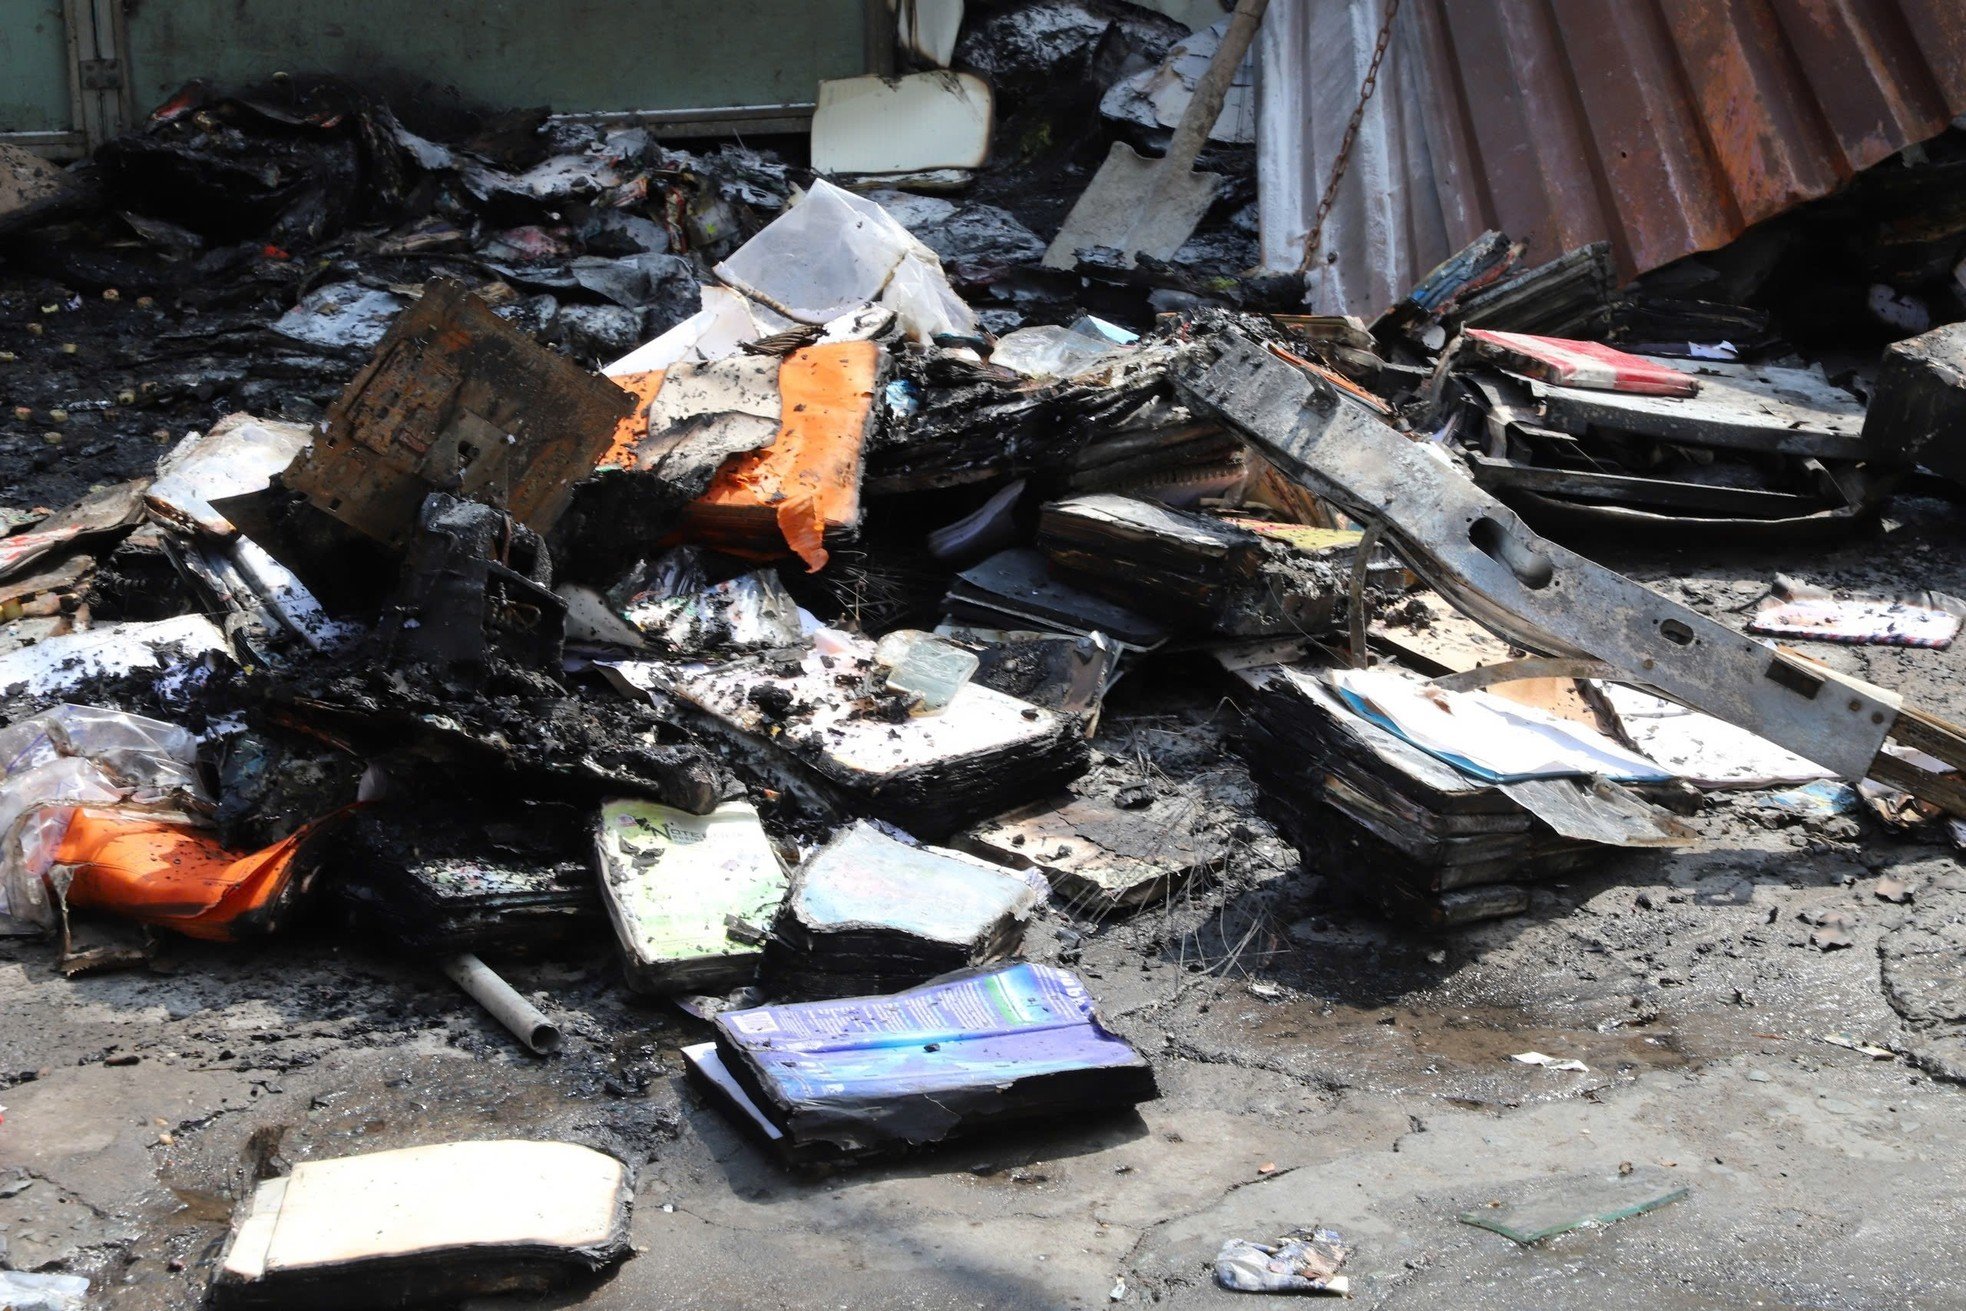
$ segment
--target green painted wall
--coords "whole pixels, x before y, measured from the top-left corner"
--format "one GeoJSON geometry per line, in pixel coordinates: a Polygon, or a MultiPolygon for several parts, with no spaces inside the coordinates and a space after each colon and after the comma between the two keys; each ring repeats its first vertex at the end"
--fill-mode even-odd
{"type": "MultiPolygon", "coordinates": [[[[819,80],[868,71],[866,0],[350,0],[124,0],[135,111],[140,117],[195,75],[234,84],[258,81],[277,71],[377,75],[402,85],[436,84],[471,102],[502,107],[548,105],[558,112],[665,110],[811,102],[819,80]]],[[[0,0],[0,132],[63,130],[71,126],[61,0],[0,0]]]]}
{"type": "Polygon", "coordinates": [[[0,131],[41,132],[69,130],[72,116],[67,75],[67,52],[61,0],[0,0],[0,131]]]}
{"type": "Polygon", "coordinates": [[[560,113],[811,101],[817,80],[864,71],[864,0],[171,0],[125,0],[138,110],[157,104],[191,75],[245,83],[278,71],[380,72],[451,87],[467,100],[495,106],[549,105],[560,113]]]}

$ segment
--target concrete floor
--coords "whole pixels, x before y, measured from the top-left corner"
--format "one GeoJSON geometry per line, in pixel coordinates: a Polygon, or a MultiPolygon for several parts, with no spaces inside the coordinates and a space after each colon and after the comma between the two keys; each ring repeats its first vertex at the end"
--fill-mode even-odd
{"type": "MultiPolygon", "coordinates": [[[[1695,822],[1707,840],[1697,852],[1607,855],[1600,869],[1540,892],[1530,915],[1437,936],[1397,930],[1328,905],[1314,876],[1264,860],[1261,842],[1216,887],[1097,930],[1052,915],[1032,928],[1032,957],[1075,960],[1112,1022],[1155,1061],[1163,1095],[1131,1116],[1049,1125],[816,1178],[778,1169],[681,1084],[675,1050],[702,1030],[672,1011],[628,1004],[603,943],[589,957],[509,967],[569,1031],[562,1056],[527,1059],[435,973],[323,939],[172,949],[154,970],[64,980],[42,942],[0,941],[0,1217],[11,1265],[87,1272],[113,1308],[182,1308],[200,1303],[234,1203],[257,1169],[322,1156],[468,1136],[551,1136],[593,1142],[639,1160],[633,1259],[601,1282],[526,1306],[984,1308],[1250,1305],[1212,1286],[1209,1263],[1222,1241],[1320,1223],[1348,1235],[1358,1302],[1396,1308],[1966,1307],[1966,1148],[1959,1135],[1966,1035],[1966,877],[1942,836],[1789,826],[1740,796],[1716,799],[1695,822]],[[1461,1213],[1574,1199],[1605,1207],[1676,1186],[1687,1199],[1650,1214],[1527,1249],[1456,1219],[1461,1213]],[[1858,915],[1854,948],[1818,951],[1798,915],[1836,907],[1858,915]],[[1528,1049],[1585,1061],[1587,1074],[1534,1069],[1506,1059],[1528,1049]],[[1838,1032],[1893,1049],[1878,1060],[1821,1041],[1838,1032]],[[1872,895],[1883,872],[1916,886],[1905,906],[1872,895]]],[[[1942,506],[1911,507],[1913,527],[1811,558],[1811,577],[1966,589],[1959,529],[1942,506]]],[[[1784,557],[1647,556],[1633,566],[1731,623],[1784,557]]],[[[1832,649],[1829,659],[1905,689],[1938,713],[1966,718],[1958,652],[1832,649]]]]}

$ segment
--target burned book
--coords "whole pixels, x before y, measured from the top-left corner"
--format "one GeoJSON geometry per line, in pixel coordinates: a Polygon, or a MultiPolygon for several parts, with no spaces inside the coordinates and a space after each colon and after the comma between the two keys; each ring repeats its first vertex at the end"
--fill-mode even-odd
{"type": "Polygon", "coordinates": [[[836,997],[898,990],[956,970],[998,962],[1016,952],[1039,893],[1031,884],[1008,871],[972,859],[904,843],[861,821],[846,828],[811,856],[795,876],[765,951],[765,977],[774,992],[811,997],[836,997]]]}
{"type": "Polygon", "coordinates": [[[1068,581],[1036,549],[1021,547],[1000,552],[957,575],[943,604],[952,622],[987,628],[1047,630],[1081,635],[1102,634],[1126,650],[1146,651],[1164,644],[1172,634],[1166,625],[1068,581]]]}
{"type": "Polygon", "coordinates": [[[602,905],[587,847],[582,813],[571,806],[537,803],[495,808],[463,804],[381,805],[359,809],[335,837],[331,885],[334,897],[365,934],[409,950],[453,953],[541,945],[593,933],[601,925],[602,905]]]}
{"type": "Polygon", "coordinates": [[[755,975],[766,934],[787,888],[786,874],[750,803],[729,801],[706,815],[695,815],[647,801],[611,800],[602,805],[595,836],[601,893],[621,947],[628,987],[643,993],[712,992],[742,985],[755,975]]]}
{"type": "Polygon", "coordinates": [[[1156,399],[1111,427],[1095,433],[1071,461],[1065,481],[1071,491],[1117,493],[1186,505],[1208,497],[1218,497],[1247,482],[1251,465],[1246,444],[1218,424],[1198,417],[1178,402],[1156,399]]]}
{"type": "Polygon", "coordinates": [[[1168,392],[1167,367],[1175,356],[1172,348],[1155,347],[1115,373],[1039,381],[935,349],[906,349],[896,353],[896,374],[907,403],[896,410],[868,448],[868,492],[879,494],[952,487],[1035,471],[1067,469],[1094,434],[1106,431],[1168,392]]]}
{"type": "Polygon", "coordinates": [[[1101,797],[1075,797],[1059,802],[1041,802],[982,822],[956,839],[961,847],[1013,867],[1040,870],[1053,887],[1058,903],[1072,913],[1095,918],[1135,910],[1166,898],[1222,864],[1229,852],[1220,838],[1202,834],[1211,810],[1207,801],[1196,789],[1154,798],[1131,808],[1101,797]]]}
{"type": "MultiPolygon", "coordinates": [[[[1293,665],[1241,669],[1236,675],[1251,691],[1242,748],[1258,784],[1306,858],[1349,896],[1401,917],[1441,924],[1516,912],[1527,906],[1526,885],[1588,864],[1597,845],[1672,846],[1688,842],[1690,832],[1629,789],[1591,774],[1592,764],[1615,771],[1622,747],[1582,729],[1551,728],[1526,706],[1485,702],[1487,750],[1480,761],[1455,751],[1466,743],[1432,739],[1410,728],[1428,747],[1411,740],[1376,708],[1379,703],[1347,693],[1315,670],[1293,665]],[[1526,772],[1498,777],[1492,766],[1498,758],[1526,772]]],[[[1657,782],[1669,774],[1637,757],[1635,772],[1657,782]]]]}
{"type": "Polygon", "coordinates": [[[1608,242],[1601,241],[1580,247],[1534,268],[1514,273],[1467,298],[1460,307],[1458,317],[1463,327],[1564,336],[1573,336],[1602,330],[1617,282],[1608,242]]]}
{"type": "Polygon", "coordinates": [[[290,1175],[258,1182],[235,1222],[212,1281],[213,1302],[221,1308],[273,1308],[324,1311],[356,1305],[406,1306],[426,1302],[451,1303],[485,1293],[537,1293],[616,1264],[627,1256],[632,1187],[626,1166],[612,1157],[575,1143],[500,1140],[442,1143],[297,1164],[290,1175]]]}
{"type": "Polygon", "coordinates": [[[887,689],[887,671],[876,659],[873,643],[824,629],[825,649],[810,647],[792,657],[760,656],[709,664],[625,661],[602,665],[609,678],[632,697],[660,696],[704,742],[714,743],[739,771],[791,795],[838,823],[855,813],[888,820],[921,837],[936,838],[974,820],[1054,790],[1085,769],[1089,754],[1077,718],[1035,706],[967,681],[939,714],[909,714],[907,696],[887,689]]]}
{"type": "MultiPolygon", "coordinates": [[[[766,555],[795,554],[814,572],[824,566],[829,549],[856,537],[861,521],[861,490],[865,452],[885,380],[888,359],[882,348],[867,340],[815,345],[789,354],[777,370],[778,425],[768,444],[731,457],[684,512],[682,528],[687,537],[731,550],[766,555]]],[[[666,382],[651,404],[651,429],[659,415],[679,424],[689,419],[682,404],[663,411],[666,382]]],[[[758,427],[754,417],[740,431],[752,434],[758,427]]]]}
{"type": "Polygon", "coordinates": [[[1341,622],[1349,586],[1350,558],[1336,550],[1321,557],[1295,550],[1284,541],[1217,518],[1126,497],[1098,495],[1051,503],[1041,513],[1038,542],[1063,580],[1125,605],[1173,628],[1233,636],[1263,636],[1327,631],[1341,622]]]}
{"type": "Polygon", "coordinates": [[[1558,343],[1581,368],[1595,370],[1604,381],[1593,387],[1557,385],[1497,370],[1469,371],[1458,376],[1476,420],[1459,431],[1473,481],[1520,511],[1552,527],[1713,528],[1737,535],[1800,536],[1854,524],[1877,503],[1885,484],[1855,460],[1850,397],[1803,370],[1715,373],[1716,366],[1633,356],[1630,367],[1588,343],[1558,343]],[[1642,395],[1601,389],[1617,378],[1663,379],[1668,371],[1699,385],[1698,395],[1642,395]],[[1842,458],[1818,458],[1811,450],[1839,448],[1842,458]]]}
{"type": "Polygon", "coordinates": [[[1019,1121],[1051,1121],[1126,1108],[1159,1096],[1151,1066],[1131,1045],[1105,1027],[1083,982],[1068,972],[1042,965],[1017,962],[951,976],[898,994],[728,1011],[715,1017],[716,1040],[684,1051],[692,1078],[708,1098],[779,1153],[794,1161],[821,1161],[903,1150],[1019,1121]]]}
{"type": "Polygon", "coordinates": [[[1834,460],[1862,461],[1871,453],[1862,436],[1865,407],[1857,397],[1830,382],[1820,370],[1640,357],[1688,375],[1699,384],[1696,397],[1647,395],[1584,388],[1531,380],[1528,390],[1543,409],[1552,428],[1575,435],[1603,429],[1687,445],[1834,460]]]}

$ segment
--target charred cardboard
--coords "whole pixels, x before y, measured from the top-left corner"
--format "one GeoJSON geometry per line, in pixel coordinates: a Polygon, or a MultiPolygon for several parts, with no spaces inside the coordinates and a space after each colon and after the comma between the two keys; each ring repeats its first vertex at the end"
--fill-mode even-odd
{"type": "Polygon", "coordinates": [[[142,520],[147,480],[137,480],[101,488],[24,531],[0,538],[0,579],[11,577],[45,556],[72,543],[129,529],[142,520]]]}
{"type": "Polygon", "coordinates": [[[157,475],[146,492],[149,507],[172,525],[223,537],[237,532],[235,527],[212,502],[262,491],[309,445],[310,433],[305,425],[260,419],[244,413],[228,414],[206,432],[190,434],[159,461],[157,475]]]}
{"type": "MultiPolygon", "coordinates": [[[[898,994],[728,1011],[717,1016],[714,1056],[756,1112],[750,1127],[792,1159],[822,1160],[919,1146],[1006,1123],[1067,1118],[1134,1105],[1159,1095],[1151,1068],[1135,1048],[1105,1028],[1083,983],[1065,970],[1017,962],[958,974],[898,994]]],[[[699,1058],[690,1064],[700,1086],[745,1123],[743,1108],[719,1089],[713,1066],[699,1058]]]]}
{"type": "Polygon", "coordinates": [[[846,828],[810,857],[796,875],[766,948],[766,977],[775,992],[811,997],[832,997],[897,990],[952,971],[997,962],[1016,952],[1039,893],[1028,883],[1006,870],[901,842],[860,821],[846,828]]]}
{"type": "Polygon", "coordinates": [[[297,1164],[290,1176],[260,1182],[234,1226],[212,1282],[213,1301],[221,1308],[272,1308],[325,1311],[357,1305],[400,1306],[506,1292],[542,1293],[578,1274],[599,1271],[627,1256],[631,1185],[621,1161],[572,1143],[503,1140],[454,1142],[297,1164]]]}
{"type": "Polygon", "coordinates": [[[618,424],[634,403],[629,392],[534,343],[455,281],[436,278],[397,320],[371,360],[328,411],[325,431],[286,472],[286,481],[318,507],[369,537],[392,546],[406,545],[416,525],[418,509],[428,492],[441,491],[495,505],[538,533],[549,530],[565,508],[575,482],[589,474],[610,444],[618,424]]]}
{"type": "Polygon", "coordinates": [[[453,696],[386,670],[269,687],[258,712],[267,722],[339,748],[371,757],[401,751],[421,770],[451,770],[482,796],[501,786],[529,798],[593,803],[606,796],[644,796],[695,813],[707,813],[729,794],[731,779],[706,752],[669,731],[649,707],[602,693],[593,699],[572,694],[544,676],[537,696],[453,696]]]}
{"type": "Polygon", "coordinates": [[[755,974],[770,921],[785,893],[788,879],[750,803],[729,801],[706,815],[694,815],[646,801],[612,800],[603,803],[595,833],[602,896],[620,944],[629,988],[644,993],[714,992],[747,983],[755,974]]]}
{"type": "Polygon", "coordinates": [[[937,169],[976,169],[987,160],[991,145],[993,100],[989,85],[974,74],[939,71],[888,78],[874,76],[820,81],[811,128],[812,168],[822,174],[858,177],[912,173],[937,169]]]}

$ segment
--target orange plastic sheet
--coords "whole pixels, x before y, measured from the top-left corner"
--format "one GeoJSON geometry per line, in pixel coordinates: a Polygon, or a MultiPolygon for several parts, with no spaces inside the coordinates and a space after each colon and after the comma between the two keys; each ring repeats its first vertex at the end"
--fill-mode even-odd
{"type": "Polygon", "coordinates": [[[634,408],[618,422],[611,446],[599,462],[599,467],[630,469],[635,468],[635,448],[647,434],[649,406],[661,388],[665,375],[663,370],[613,376],[612,381],[635,397],[634,408]]]}
{"type": "Polygon", "coordinates": [[[867,340],[814,345],[790,353],[779,368],[782,425],[772,445],[727,461],[703,497],[692,506],[685,520],[687,535],[732,547],[775,545],[778,537],[816,573],[827,562],[824,534],[858,526],[864,447],[871,427],[882,364],[881,347],[867,340]]]}
{"type": "Polygon", "coordinates": [[[267,928],[291,882],[299,849],[312,829],[305,827],[282,841],[255,853],[239,853],[223,850],[210,831],[107,811],[78,809],[72,817],[55,860],[73,876],[65,895],[70,908],[101,910],[208,940],[229,941],[267,928]]]}

